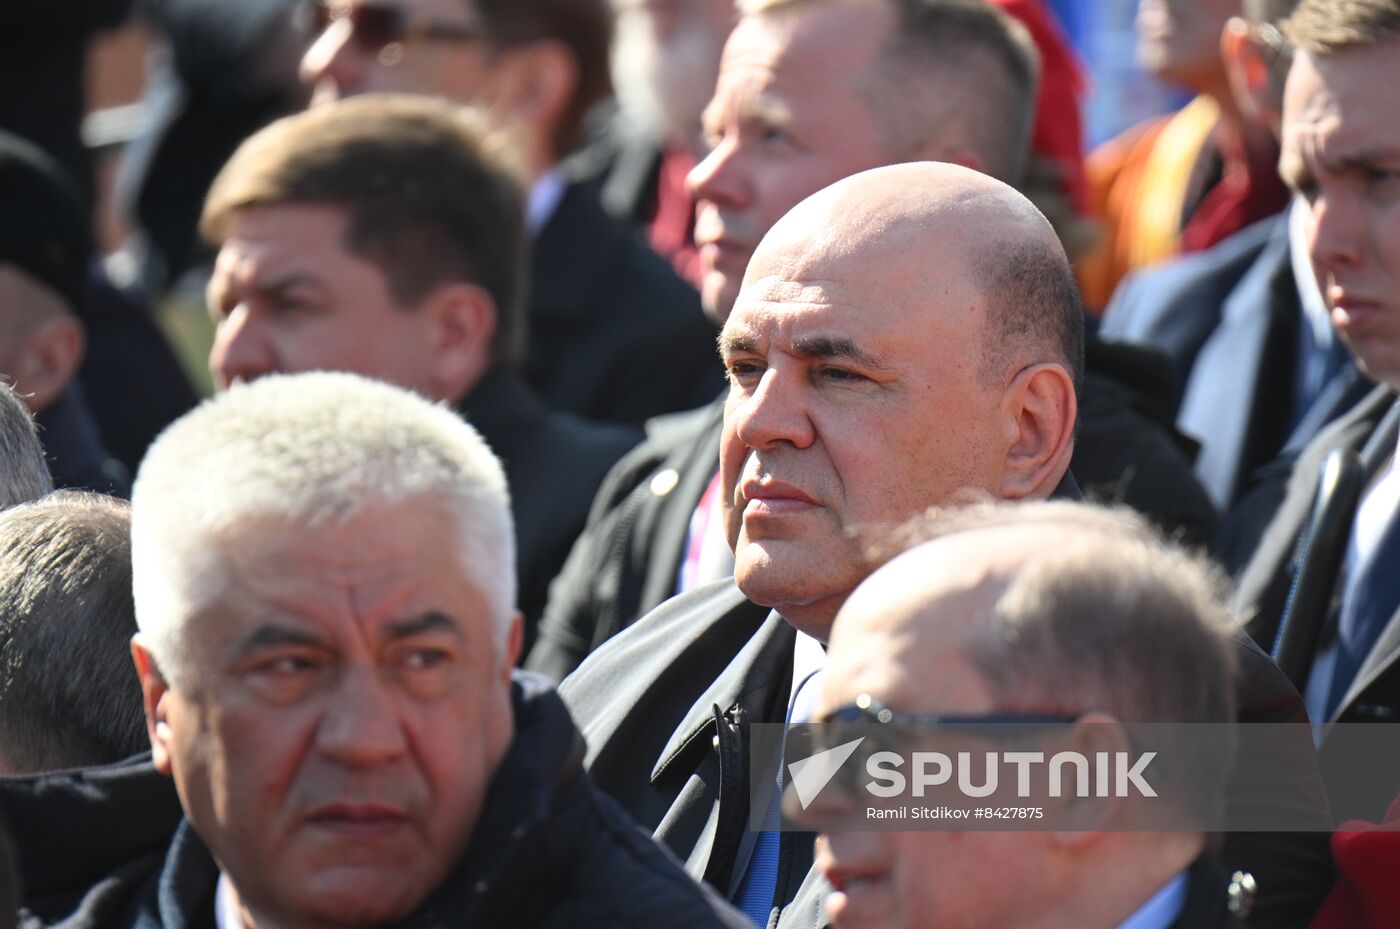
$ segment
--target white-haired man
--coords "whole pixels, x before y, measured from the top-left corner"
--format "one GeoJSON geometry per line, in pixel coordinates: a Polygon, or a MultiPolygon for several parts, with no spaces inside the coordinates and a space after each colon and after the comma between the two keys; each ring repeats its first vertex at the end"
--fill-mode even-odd
{"type": "Polygon", "coordinates": [[[140,467],[133,501],[133,582],[140,630],[131,646],[143,688],[154,770],[173,777],[184,815],[155,878],[129,870],[131,925],[170,927],[198,923],[230,929],[319,926],[635,926],[672,918],[687,926],[740,925],[715,897],[692,883],[613,806],[596,796],[580,768],[582,745],[558,697],[537,681],[511,674],[522,636],[515,595],[511,518],[502,468],[477,434],[452,412],[397,388],[344,373],[268,377],[228,391],[175,423],[154,445],[140,467]]]}

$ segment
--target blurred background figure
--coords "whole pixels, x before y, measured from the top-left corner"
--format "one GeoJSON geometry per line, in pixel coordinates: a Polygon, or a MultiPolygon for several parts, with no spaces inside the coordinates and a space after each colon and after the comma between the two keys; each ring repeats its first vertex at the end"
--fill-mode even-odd
{"type": "Polygon", "coordinates": [[[1078,266],[1085,302],[1091,312],[1101,312],[1124,273],[1178,254],[1206,249],[1251,223],[1282,210],[1288,195],[1275,170],[1279,146],[1264,120],[1241,109],[1232,94],[1221,50],[1221,37],[1228,19],[1241,13],[1240,0],[1141,0],[1137,13],[1138,59],[1146,70],[1195,94],[1193,100],[1177,113],[1136,126],[1097,149],[1087,162],[1091,207],[1102,224],[1100,243],[1078,266]]]}
{"type": "Polygon", "coordinates": [[[136,629],[132,592],[128,504],[102,495],[62,491],[0,513],[0,696],[0,774],[17,775],[112,763],[147,749],[140,685],[130,657],[130,640],[136,629]]]}
{"type": "Polygon", "coordinates": [[[43,3],[9,2],[0,7],[0,127],[27,139],[52,155],[77,182],[84,204],[93,202],[92,164],[80,131],[86,104],[87,53],[96,33],[119,25],[127,16],[133,0],[53,0],[43,3]]]}
{"type": "Polygon", "coordinates": [[[418,93],[485,107],[523,143],[530,177],[527,211],[532,250],[524,375],[553,407],[591,418],[639,423],[654,415],[691,408],[711,398],[723,383],[712,345],[716,330],[703,318],[696,293],[622,223],[604,213],[591,186],[570,177],[562,161],[581,142],[585,114],[608,95],[611,9],[605,0],[339,0],[321,8],[322,30],[302,61],[302,75],[313,88],[313,104],[373,90],[418,93]]]}
{"type": "Polygon", "coordinates": [[[733,0],[612,0],[616,23],[611,55],[611,71],[617,106],[600,137],[577,157],[579,173],[595,179],[601,204],[610,214],[641,226],[651,247],[670,261],[679,275],[698,288],[700,277],[697,250],[693,241],[694,203],[684,184],[686,176],[706,151],[701,136],[700,117],[714,90],[723,44],[737,17],[733,0]]]}
{"type": "MultiPolygon", "coordinates": [[[[1130,274],[1118,287],[1099,329],[1104,337],[1146,343],[1171,357],[1180,410],[1177,425],[1203,445],[1194,469],[1216,504],[1228,513],[1255,483],[1255,472],[1284,451],[1298,452],[1318,431],[1361,399],[1371,389],[1328,322],[1328,312],[1310,260],[1303,226],[1307,203],[1299,197],[1283,212],[1260,221],[1208,249],[1130,274]]],[[[1268,126],[1274,139],[1279,137],[1284,85],[1293,55],[1279,28],[1298,0],[1243,0],[1244,16],[1228,20],[1221,47],[1239,111],[1268,126]]],[[[1231,569],[1241,567],[1232,551],[1242,545],[1227,526],[1228,543],[1221,549],[1231,569]]],[[[1253,548],[1261,524],[1243,547],[1253,548]]],[[[1243,522],[1260,522],[1256,513],[1243,522]]]]}
{"type": "Polygon", "coordinates": [[[610,466],[642,438],[640,429],[615,423],[600,423],[548,408],[514,368],[521,352],[525,253],[524,216],[511,152],[479,112],[408,94],[376,94],[328,104],[278,121],[245,141],[218,176],[206,201],[201,227],[219,251],[208,292],[209,311],[217,326],[208,364],[220,389],[273,374],[322,370],[347,371],[391,382],[453,407],[475,426],[504,463],[515,521],[521,608],[527,619],[527,639],[553,579],[585,521],[593,495],[610,466]]]}
{"type": "Polygon", "coordinates": [[[0,132],[0,272],[0,375],[8,379],[38,420],[54,484],[124,494],[129,490],[129,477],[123,467],[108,455],[77,378],[86,347],[85,328],[78,314],[86,302],[89,269],[93,252],[86,211],[75,186],[54,161],[29,142],[0,132]]]}
{"type": "Polygon", "coordinates": [[[298,62],[312,35],[302,0],[241,0],[236,4],[213,0],[136,0],[135,13],[154,36],[140,108],[140,131],[123,150],[114,190],[116,210],[130,230],[115,266],[124,282],[151,296],[160,294],[196,262],[210,258],[200,247],[196,229],[200,204],[215,174],[242,140],[277,117],[302,109],[309,96],[298,79],[298,62]]]}

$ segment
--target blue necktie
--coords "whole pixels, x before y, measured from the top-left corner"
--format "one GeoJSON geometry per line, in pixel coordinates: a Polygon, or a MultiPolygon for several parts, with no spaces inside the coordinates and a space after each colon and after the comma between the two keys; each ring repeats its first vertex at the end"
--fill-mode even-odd
{"type": "MultiPolygon", "coordinates": [[[[734,903],[756,926],[766,927],[772,911],[776,887],[781,840],[781,797],[783,789],[783,767],[781,759],[778,767],[776,791],[765,815],[762,830],[757,837],[743,878],[735,894],[734,903]]],[[[819,669],[808,675],[798,687],[787,715],[787,724],[792,725],[809,721],[819,687],[815,684],[821,673],[819,669]]]]}
{"type": "Polygon", "coordinates": [[[1331,718],[1354,681],[1371,650],[1400,606],[1400,513],[1392,515],[1375,547],[1359,567],[1355,582],[1350,588],[1341,607],[1337,635],[1336,658],[1327,707],[1327,717],[1331,718]]]}

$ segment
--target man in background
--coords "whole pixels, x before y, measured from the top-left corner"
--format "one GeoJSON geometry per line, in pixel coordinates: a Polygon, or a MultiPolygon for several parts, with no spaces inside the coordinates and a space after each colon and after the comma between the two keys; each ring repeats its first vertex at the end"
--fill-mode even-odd
{"type": "Polygon", "coordinates": [[[690,408],[708,400],[722,383],[713,355],[714,330],[702,319],[694,291],[675,275],[667,263],[635,239],[631,227],[606,215],[589,186],[573,182],[561,162],[581,142],[584,114],[608,93],[611,14],[607,0],[385,0],[373,3],[351,0],[326,4],[323,30],[302,61],[303,78],[313,86],[313,105],[355,94],[378,91],[409,92],[484,107],[520,138],[524,147],[531,260],[525,307],[526,345],[522,372],[552,407],[596,419],[641,423],[650,416],[690,408]]]}
{"type": "Polygon", "coordinates": [[[592,422],[548,408],[517,370],[524,339],[524,237],[520,193],[503,140],[491,136],[480,116],[443,102],[404,95],[377,95],[326,105],[274,123],[245,142],[217,177],[205,203],[201,229],[219,250],[207,296],[216,327],[209,368],[220,388],[280,371],[339,370],[382,379],[451,405],[478,429],[505,465],[515,521],[520,602],[531,631],[551,581],[583,525],[593,493],[609,467],[639,439],[634,428],[592,422]]]}

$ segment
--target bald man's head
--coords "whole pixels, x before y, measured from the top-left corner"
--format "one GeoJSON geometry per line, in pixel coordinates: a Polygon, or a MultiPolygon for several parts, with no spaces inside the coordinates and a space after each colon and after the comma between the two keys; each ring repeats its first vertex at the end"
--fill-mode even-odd
{"type": "Polygon", "coordinates": [[[1008,186],[963,167],[929,162],[880,168],[851,176],[803,201],[763,238],[720,339],[731,382],[721,454],[726,529],[736,553],[736,580],[751,600],[778,608],[789,621],[823,638],[837,607],[868,571],[861,544],[933,505],[947,504],[969,491],[1006,499],[1048,496],[1067,471],[1076,412],[1075,385],[1081,356],[1082,322],[1064,253],[1045,218],[1008,186]]]}
{"type": "Polygon", "coordinates": [[[879,675],[898,690],[895,697],[924,707],[938,700],[926,668],[941,655],[958,653],[971,663],[998,707],[1078,714],[1101,711],[1132,722],[1208,723],[1233,720],[1234,624],[1223,604],[1224,581],[1206,561],[1168,544],[1135,512],[1067,502],[984,504],[937,513],[909,527],[910,538],[926,538],[873,573],[848,600],[835,627],[830,648],[838,692],[845,669],[879,675]]]}
{"type": "MultiPolygon", "coordinates": [[[[852,707],[881,706],[895,715],[882,744],[899,753],[930,738],[941,753],[962,747],[962,730],[897,721],[900,715],[989,718],[1052,716],[1076,721],[1056,728],[1053,742],[1004,742],[1018,751],[1063,748],[1083,752],[1132,743],[1119,723],[1226,723],[1234,719],[1232,627],[1214,574],[1199,561],[1162,543],[1138,515],[1077,504],[1043,502],[977,506],[936,516],[918,532],[928,538],[873,573],[846,601],[833,628],[815,720],[852,707]]],[[[835,887],[827,909],[838,926],[877,925],[910,929],[955,926],[993,926],[1004,929],[1044,926],[1049,912],[1057,925],[1117,925],[1199,855],[1206,840],[1198,825],[1219,815],[1232,741],[1221,726],[1147,727],[1166,764],[1153,772],[1176,831],[1137,831],[1162,808],[1121,802],[1092,807],[1045,797],[1045,831],[874,831],[862,822],[871,794],[826,792],[804,812],[804,824],[824,831],[816,862],[835,887]]]]}
{"type": "Polygon", "coordinates": [[[1048,220],[1020,192],[984,174],[948,163],[920,162],[876,168],[841,180],[799,203],[762,239],[745,276],[745,285],[776,272],[791,279],[790,271],[822,261],[848,261],[874,286],[904,290],[906,298],[935,297],[945,290],[950,275],[966,276],[983,303],[981,356],[984,374],[994,383],[1028,363],[1053,361],[1062,365],[1078,388],[1083,376],[1083,311],[1073,274],[1060,242],[1048,220]]]}

